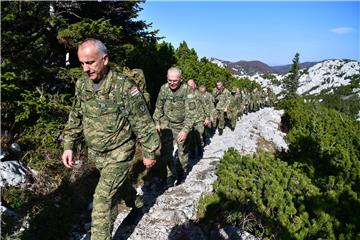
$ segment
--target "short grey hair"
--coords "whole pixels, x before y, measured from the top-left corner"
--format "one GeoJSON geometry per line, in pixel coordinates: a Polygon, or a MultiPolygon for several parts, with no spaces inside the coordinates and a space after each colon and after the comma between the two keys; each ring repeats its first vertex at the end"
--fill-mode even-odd
{"type": "Polygon", "coordinates": [[[84,40],[79,44],[79,45],[78,49],[82,47],[82,45],[86,43],[90,43],[94,44],[94,45],[98,52],[104,55],[107,55],[108,54],[108,50],[104,44],[104,43],[97,39],[93,38],[88,38],[84,40]]]}
{"type": "Polygon", "coordinates": [[[180,76],[181,77],[182,77],[182,73],[181,69],[180,69],[177,67],[172,67],[168,69],[167,74],[171,73],[169,72],[174,72],[180,76]]]}

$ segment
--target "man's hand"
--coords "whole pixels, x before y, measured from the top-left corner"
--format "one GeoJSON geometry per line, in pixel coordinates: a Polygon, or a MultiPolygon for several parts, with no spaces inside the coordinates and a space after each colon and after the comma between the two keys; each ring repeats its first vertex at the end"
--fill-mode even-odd
{"type": "Polygon", "coordinates": [[[156,160],[155,160],[148,158],[143,157],[143,163],[146,168],[150,168],[154,166],[156,164],[156,160]]]}
{"type": "Polygon", "coordinates": [[[184,142],[186,138],[187,135],[185,131],[181,130],[178,135],[177,138],[177,142],[180,143],[184,142]]]}
{"type": "Polygon", "coordinates": [[[160,125],[156,125],[155,127],[158,133],[160,133],[161,127],[160,125]]]}
{"type": "Polygon", "coordinates": [[[63,164],[68,168],[72,168],[74,164],[73,157],[73,151],[71,150],[65,150],[63,153],[62,158],[63,164]]]}
{"type": "Polygon", "coordinates": [[[228,110],[227,106],[226,108],[225,106],[224,112],[227,112],[228,110]]]}

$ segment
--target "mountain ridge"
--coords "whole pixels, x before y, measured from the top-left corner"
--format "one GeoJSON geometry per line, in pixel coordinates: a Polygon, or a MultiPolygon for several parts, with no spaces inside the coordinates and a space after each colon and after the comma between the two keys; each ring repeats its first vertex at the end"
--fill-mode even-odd
{"type": "MultiPolygon", "coordinates": [[[[282,65],[271,66],[261,61],[257,60],[252,60],[248,61],[246,60],[242,60],[234,62],[219,59],[215,58],[210,58],[211,61],[219,65],[220,66],[229,68],[234,74],[239,75],[253,75],[258,73],[265,74],[273,73],[280,74],[285,74],[289,72],[291,68],[292,64],[288,64],[282,65]]],[[[300,63],[300,68],[309,68],[322,61],[317,61],[319,62],[306,62],[300,63]]]]}

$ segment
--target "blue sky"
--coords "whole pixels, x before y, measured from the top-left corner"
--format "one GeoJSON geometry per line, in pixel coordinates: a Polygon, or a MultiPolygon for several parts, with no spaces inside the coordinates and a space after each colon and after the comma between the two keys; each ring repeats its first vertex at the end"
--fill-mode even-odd
{"type": "Polygon", "coordinates": [[[190,48],[194,48],[200,57],[213,57],[228,61],[251,60],[259,60],[271,65],[290,64],[296,52],[300,52],[300,61],[320,61],[325,59],[344,58],[360,60],[360,2],[341,1],[321,2],[305,1],[295,2],[281,1],[273,2],[215,1],[148,1],[140,5],[144,10],[140,13],[139,18],[153,24],[151,30],[160,29],[158,36],[162,36],[176,48],[184,39],[190,48]]]}

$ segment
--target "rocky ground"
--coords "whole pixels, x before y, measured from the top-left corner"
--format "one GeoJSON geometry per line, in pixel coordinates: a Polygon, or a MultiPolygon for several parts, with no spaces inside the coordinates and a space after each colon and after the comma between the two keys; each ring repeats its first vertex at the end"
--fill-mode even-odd
{"type": "MultiPolygon", "coordinates": [[[[287,146],[283,138],[284,134],[279,129],[279,125],[283,111],[275,110],[272,108],[265,108],[255,113],[251,113],[243,116],[238,122],[234,132],[227,127],[221,136],[215,134],[211,140],[211,143],[205,147],[203,158],[195,162],[184,183],[174,187],[170,187],[161,193],[157,182],[145,183],[142,189],[144,196],[145,205],[142,211],[137,210],[121,212],[116,220],[114,230],[114,239],[118,240],[122,239],[139,240],[173,240],[182,239],[193,240],[209,239],[200,227],[195,224],[196,220],[196,209],[197,203],[201,195],[212,192],[212,183],[216,180],[215,167],[225,151],[230,147],[233,147],[245,154],[250,154],[259,151],[266,151],[286,149],[287,146]]],[[[248,233],[229,227],[212,231],[210,238],[215,239],[256,239],[248,233]]]]}
{"type": "MultiPolygon", "coordinates": [[[[188,240],[217,239],[256,239],[248,233],[230,226],[219,229],[208,229],[204,232],[203,226],[196,223],[197,217],[196,208],[201,195],[212,192],[212,184],[216,180],[215,169],[218,162],[228,148],[232,146],[244,154],[250,154],[258,152],[288,149],[284,139],[284,133],[280,131],[279,125],[283,111],[270,108],[265,108],[253,113],[247,114],[241,117],[233,131],[226,127],[221,136],[216,133],[204,150],[203,157],[196,160],[192,159],[192,168],[184,182],[178,186],[166,187],[154,178],[136,190],[144,196],[144,207],[140,209],[124,208],[117,218],[114,225],[114,239],[119,240],[125,239],[136,240],[176,240],[184,239],[188,240]]],[[[24,184],[29,172],[21,167],[15,168],[13,162],[0,162],[1,180],[1,186],[24,184]]],[[[70,239],[75,240],[82,240],[89,239],[89,234],[90,224],[87,220],[75,229],[70,239]]],[[[90,205],[86,216],[92,210],[90,205]]],[[[0,211],[5,214],[6,208],[0,211]]]]}

